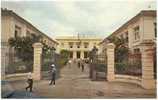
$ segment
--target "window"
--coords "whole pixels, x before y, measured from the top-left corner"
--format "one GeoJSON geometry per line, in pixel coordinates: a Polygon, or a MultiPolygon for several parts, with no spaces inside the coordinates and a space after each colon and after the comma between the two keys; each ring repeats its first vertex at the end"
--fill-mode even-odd
{"type": "Polygon", "coordinates": [[[140,53],[140,49],[139,48],[135,48],[137,49],[134,49],[134,53],[140,53]]]}
{"type": "Polygon", "coordinates": [[[84,53],[84,58],[87,58],[88,56],[88,52],[86,50],[84,53]]]}
{"type": "Polygon", "coordinates": [[[77,51],[77,58],[80,58],[80,53],[81,52],[77,51]]]}
{"type": "Polygon", "coordinates": [[[44,43],[46,43],[46,40],[44,40],[44,43]]]}
{"type": "Polygon", "coordinates": [[[31,33],[28,31],[27,30],[26,36],[30,36],[31,38],[31,33]]]}
{"type": "Polygon", "coordinates": [[[64,47],[64,43],[61,43],[61,46],[64,47]]]}
{"type": "Polygon", "coordinates": [[[73,42],[70,42],[69,45],[70,48],[73,48],[73,42]]]}
{"type": "Polygon", "coordinates": [[[77,47],[78,48],[80,48],[79,44],[77,47]]]}
{"type": "Polygon", "coordinates": [[[77,42],[76,44],[78,49],[79,47],[80,49],[81,42],[77,42]]]}
{"type": "Polygon", "coordinates": [[[155,37],[157,37],[157,23],[155,21],[154,26],[155,37]]]}
{"type": "Polygon", "coordinates": [[[84,48],[88,48],[89,43],[87,42],[84,43],[84,48]]]}
{"type": "Polygon", "coordinates": [[[139,28],[139,26],[138,26],[134,28],[134,39],[136,40],[140,39],[139,28]]]}
{"type": "Polygon", "coordinates": [[[125,41],[128,42],[128,32],[126,32],[125,35],[125,41]]]}
{"type": "Polygon", "coordinates": [[[120,36],[121,40],[122,39],[124,38],[122,33],[120,36]]]}
{"type": "Polygon", "coordinates": [[[21,28],[16,25],[15,26],[14,36],[16,37],[20,36],[21,32],[21,28]]]}
{"type": "Polygon", "coordinates": [[[15,37],[19,36],[18,35],[18,33],[16,29],[15,31],[15,37]]]}
{"type": "Polygon", "coordinates": [[[74,52],[70,51],[70,58],[73,58],[73,53],[74,52]]]}

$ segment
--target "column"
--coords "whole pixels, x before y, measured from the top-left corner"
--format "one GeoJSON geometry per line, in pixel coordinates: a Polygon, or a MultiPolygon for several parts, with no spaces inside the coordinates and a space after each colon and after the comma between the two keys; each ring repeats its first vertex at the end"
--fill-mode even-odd
{"type": "Polygon", "coordinates": [[[6,60],[7,56],[6,54],[7,52],[7,46],[3,45],[3,44],[2,42],[1,49],[1,79],[4,80],[5,78],[5,68],[7,67],[6,64],[7,66],[6,62],[7,58],[6,60]]]}
{"type": "Polygon", "coordinates": [[[107,80],[110,81],[114,81],[115,77],[114,72],[114,51],[115,45],[113,43],[109,43],[108,45],[107,43],[107,80]]]}
{"type": "Polygon", "coordinates": [[[33,44],[34,50],[34,57],[33,70],[33,79],[36,80],[40,80],[41,78],[41,61],[42,47],[43,47],[41,43],[35,43],[33,44]]]}
{"type": "Polygon", "coordinates": [[[132,46],[134,38],[133,28],[130,26],[128,28],[128,44],[129,48],[132,48],[132,46]]]}
{"type": "Polygon", "coordinates": [[[76,59],[77,57],[77,51],[73,51],[73,59],[76,59]]]}
{"type": "Polygon", "coordinates": [[[142,54],[142,87],[146,89],[152,89],[156,88],[156,83],[154,79],[154,70],[153,55],[153,43],[148,43],[150,42],[146,43],[148,42],[145,43],[145,42],[141,44],[142,54]]]}

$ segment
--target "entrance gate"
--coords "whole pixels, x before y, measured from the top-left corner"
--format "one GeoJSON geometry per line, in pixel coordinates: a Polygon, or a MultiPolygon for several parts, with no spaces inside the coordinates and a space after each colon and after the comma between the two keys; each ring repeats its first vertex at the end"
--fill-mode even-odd
{"type": "Polygon", "coordinates": [[[106,80],[107,78],[107,56],[104,54],[96,54],[98,55],[94,55],[94,58],[91,63],[91,67],[92,73],[91,72],[92,76],[92,80],[106,80]]]}

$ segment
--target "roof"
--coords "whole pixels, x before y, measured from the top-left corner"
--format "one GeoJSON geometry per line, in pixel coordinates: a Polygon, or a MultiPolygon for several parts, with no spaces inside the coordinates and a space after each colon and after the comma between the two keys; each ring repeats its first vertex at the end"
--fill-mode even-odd
{"type": "Polygon", "coordinates": [[[46,37],[53,42],[58,44],[58,42],[54,40],[39,30],[29,22],[25,20],[25,19],[21,17],[17,14],[11,10],[9,10],[5,8],[3,8],[5,9],[1,8],[1,15],[4,16],[10,16],[10,15],[17,19],[18,19],[22,22],[27,24],[27,25],[31,27],[42,35],[46,37]]]}
{"type": "Polygon", "coordinates": [[[103,39],[99,37],[84,37],[70,36],[59,36],[61,37],[57,37],[56,40],[79,40],[77,39],[84,40],[97,40],[101,41],[103,39]]]}
{"type": "Polygon", "coordinates": [[[116,30],[110,35],[104,39],[101,43],[105,41],[106,39],[111,37],[112,36],[116,34],[123,29],[127,27],[131,24],[139,19],[140,17],[145,16],[151,16],[156,17],[156,10],[142,10],[142,11],[128,21],[116,30]]]}

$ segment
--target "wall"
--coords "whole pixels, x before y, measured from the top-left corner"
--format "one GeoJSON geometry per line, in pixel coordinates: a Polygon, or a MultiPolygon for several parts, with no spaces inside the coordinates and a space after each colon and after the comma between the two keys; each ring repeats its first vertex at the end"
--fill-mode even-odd
{"type": "Polygon", "coordinates": [[[99,48],[98,42],[99,43],[101,40],[102,39],[98,40],[90,40],[86,39],[88,40],[84,39],[86,40],[81,40],[82,42],[80,46],[80,48],[77,48],[76,42],[78,42],[77,38],[76,40],[70,40],[72,39],[68,40],[65,39],[64,41],[64,39],[62,40],[57,39],[57,40],[59,43],[58,47],[58,51],[60,51],[62,49],[73,50],[77,50],[75,51],[80,50],[88,50],[88,51],[92,49],[94,45],[94,43],[96,43],[96,47],[99,48]],[[84,42],[88,42],[89,44],[88,48],[84,48],[84,42]],[[69,42],[73,42],[73,48],[69,48],[69,42]],[[62,43],[64,43],[64,47],[63,48],[62,43]]]}
{"type": "Polygon", "coordinates": [[[155,38],[154,23],[155,21],[156,23],[156,18],[151,16],[143,16],[139,18],[132,23],[127,26],[129,27],[125,27],[119,30],[117,33],[113,34],[113,36],[121,37],[119,36],[124,35],[128,30],[128,42],[129,40],[128,44],[128,46],[132,52],[133,50],[133,49],[137,48],[141,48],[139,46],[139,44],[145,40],[156,40],[155,38]],[[140,39],[136,40],[133,38],[135,37],[134,32],[134,28],[137,26],[139,26],[139,29],[140,39]]]}
{"type": "MultiPolygon", "coordinates": [[[[2,32],[1,36],[2,42],[8,42],[8,39],[12,37],[14,37],[15,33],[14,34],[15,30],[15,25],[16,25],[21,28],[21,32],[20,36],[27,36],[27,32],[28,30],[31,34],[35,34],[38,35],[42,33],[40,33],[34,29],[32,29],[34,28],[30,26],[23,22],[19,19],[17,19],[11,16],[11,15],[9,16],[2,16],[2,20],[1,22],[2,28],[1,26],[2,31],[0,32],[2,32]]],[[[47,44],[51,46],[53,46],[57,44],[46,37],[47,36],[41,35],[43,36],[45,40],[49,41],[47,44]]]]}
{"type": "Polygon", "coordinates": [[[143,37],[144,41],[146,39],[153,39],[151,40],[155,39],[155,35],[154,32],[155,34],[154,27],[154,22],[156,22],[156,18],[152,17],[143,17],[144,21],[143,19],[144,23],[143,21],[144,25],[143,30],[144,28],[143,37]]]}
{"type": "Polygon", "coordinates": [[[5,16],[0,17],[2,18],[1,21],[1,41],[4,42],[8,42],[8,38],[11,37],[11,33],[10,35],[11,31],[11,26],[10,28],[11,22],[11,17],[7,16],[3,17],[5,16]]]}

